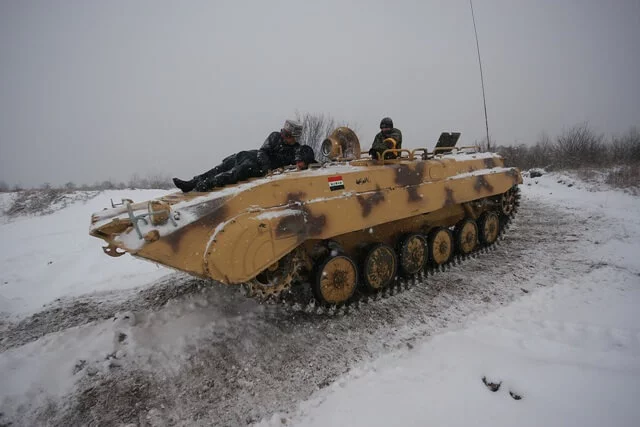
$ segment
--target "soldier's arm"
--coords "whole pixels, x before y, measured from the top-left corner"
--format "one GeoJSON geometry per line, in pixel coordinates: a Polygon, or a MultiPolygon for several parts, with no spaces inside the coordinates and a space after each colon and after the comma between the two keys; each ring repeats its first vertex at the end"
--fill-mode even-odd
{"type": "Polygon", "coordinates": [[[274,145],[277,141],[277,132],[272,132],[266,139],[262,146],[258,151],[258,160],[261,166],[266,170],[272,169],[271,155],[274,149],[274,145]]]}
{"type": "Polygon", "coordinates": [[[400,149],[402,146],[402,134],[400,130],[398,129],[393,129],[388,136],[396,140],[396,147],[394,148],[400,149]]]}
{"type": "Polygon", "coordinates": [[[374,150],[378,151],[381,153],[387,148],[383,141],[382,135],[379,132],[375,137],[371,148],[374,150]]]}

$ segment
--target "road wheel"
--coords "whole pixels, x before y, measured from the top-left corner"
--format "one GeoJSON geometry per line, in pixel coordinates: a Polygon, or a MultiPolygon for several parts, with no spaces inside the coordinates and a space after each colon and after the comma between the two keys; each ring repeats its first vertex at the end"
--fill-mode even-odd
{"type": "Polygon", "coordinates": [[[356,265],[351,258],[345,255],[335,255],[327,258],[318,265],[313,290],[316,297],[319,301],[330,304],[338,304],[346,302],[353,294],[356,288],[358,273],[356,265]]]}
{"type": "Polygon", "coordinates": [[[453,238],[451,232],[446,228],[440,227],[430,231],[428,238],[428,249],[431,262],[436,265],[441,265],[446,263],[450,258],[453,252],[453,238]]]}
{"type": "Polygon", "coordinates": [[[368,248],[362,266],[363,286],[370,291],[377,291],[386,287],[394,280],[397,271],[398,261],[395,252],[391,246],[383,243],[377,243],[368,248]]]}
{"type": "Polygon", "coordinates": [[[423,235],[415,233],[403,236],[398,245],[399,265],[401,274],[405,276],[410,276],[417,273],[422,270],[428,258],[427,243],[425,238],[423,235]]]}
{"type": "Polygon", "coordinates": [[[494,212],[489,211],[482,214],[478,222],[479,234],[479,238],[481,242],[485,245],[489,245],[493,243],[497,240],[499,234],[500,228],[500,223],[499,216],[494,212]]]}
{"type": "Polygon", "coordinates": [[[471,253],[476,247],[478,240],[478,228],[475,222],[471,219],[464,219],[456,225],[454,234],[456,247],[459,253],[465,255],[471,253]]]}

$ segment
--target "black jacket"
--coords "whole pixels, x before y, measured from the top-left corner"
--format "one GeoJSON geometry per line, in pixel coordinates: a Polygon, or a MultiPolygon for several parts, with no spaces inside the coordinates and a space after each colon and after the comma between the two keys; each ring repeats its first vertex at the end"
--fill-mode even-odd
{"type": "Polygon", "coordinates": [[[267,138],[262,146],[258,151],[258,161],[260,165],[265,171],[284,167],[286,166],[295,164],[295,158],[296,150],[301,146],[297,142],[292,145],[287,145],[284,141],[280,132],[272,132],[267,138]]]}
{"type": "MultiPolygon", "coordinates": [[[[396,140],[396,149],[400,149],[402,146],[402,135],[400,129],[392,128],[389,132],[385,133],[380,132],[375,136],[370,153],[374,159],[378,159],[376,153],[381,155],[386,149],[393,148],[388,146],[383,141],[388,138],[392,138],[396,140]]],[[[391,153],[387,153],[386,158],[395,158],[396,154],[391,153]]]]}

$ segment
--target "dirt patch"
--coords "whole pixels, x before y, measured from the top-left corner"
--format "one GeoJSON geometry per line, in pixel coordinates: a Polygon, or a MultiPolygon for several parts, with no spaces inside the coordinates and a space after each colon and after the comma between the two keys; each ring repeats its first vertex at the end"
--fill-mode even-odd
{"type": "Polygon", "coordinates": [[[182,273],[174,273],[143,289],[124,294],[120,293],[104,293],[68,299],[58,299],[42,311],[26,318],[17,323],[6,321],[0,322],[0,329],[2,336],[0,343],[0,352],[34,341],[48,334],[93,322],[112,318],[122,312],[146,310],[156,310],[166,305],[168,301],[194,294],[214,283],[205,280],[197,279],[182,273]]]}

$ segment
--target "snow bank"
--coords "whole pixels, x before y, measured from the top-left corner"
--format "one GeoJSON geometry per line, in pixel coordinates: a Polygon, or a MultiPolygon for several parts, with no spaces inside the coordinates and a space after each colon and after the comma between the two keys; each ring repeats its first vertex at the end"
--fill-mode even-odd
{"type": "Polygon", "coordinates": [[[23,217],[0,224],[0,239],[3,243],[0,249],[0,315],[22,316],[33,312],[57,298],[94,292],[137,287],[154,281],[172,270],[128,256],[112,258],[104,254],[101,248],[102,241],[88,235],[91,214],[106,207],[111,207],[110,200],[118,201],[125,198],[141,201],[161,196],[169,192],[162,190],[115,190],[102,192],[97,196],[89,200],[72,204],[50,215],[23,217]]]}

